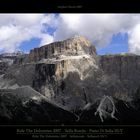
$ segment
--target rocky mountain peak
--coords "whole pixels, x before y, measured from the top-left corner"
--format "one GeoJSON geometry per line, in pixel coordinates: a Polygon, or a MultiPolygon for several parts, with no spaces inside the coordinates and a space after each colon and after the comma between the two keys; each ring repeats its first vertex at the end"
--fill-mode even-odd
{"type": "Polygon", "coordinates": [[[29,56],[29,60],[30,62],[34,61],[34,62],[38,61],[42,59],[49,59],[56,58],[62,55],[65,56],[71,56],[86,55],[84,54],[89,55],[94,57],[96,54],[96,50],[94,46],[92,45],[90,41],[85,38],[81,36],[75,36],[75,37],[61,41],[56,42],[46,45],[43,46],[39,48],[36,48],[30,51],[29,56]]]}
{"type": "Polygon", "coordinates": [[[65,40],[66,41],[70,41],[70,43],[79,43],[77,44],[81,43],[88,47],[92,45],[90,41],[86,38],[84,36],[76,35],[75,36],[69,39],[65,40]]]}

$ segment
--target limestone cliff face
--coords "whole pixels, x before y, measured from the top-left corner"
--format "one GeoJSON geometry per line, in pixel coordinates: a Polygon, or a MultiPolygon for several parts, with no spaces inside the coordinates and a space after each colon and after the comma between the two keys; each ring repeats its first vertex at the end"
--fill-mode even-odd
{"type": "Polygon", "coordinates": [[[76,37],[59,42],[56,42],[33,50],[27,55],[21,55],[15,59],[14,64],[3,77],[1,77],[0,81],[2,81],[0,85],[1,88],[7,88],[7,87],[11,88],[23,86],[28,85],[32,87],[37,91],[46,96],[50,100],[54,102],[59,104],[59,106],[62,106],[69,110],[73,110],[75,108],[79,108],[83,107],[86,103],[90,101],[90,102],[94,100],[94,97],[96,97],[101,93],[97,93],[96,89],[97,79],[100,75],[100,71],[98,65],[98,60],[95,47],[85,38],[80,36],[76,36],[76,37]],[[92,80],[92,82],[89,81],[92,80]]]}
{"type": "MultiPolygon", "coordinates": [[[[62,104],[62,102],[69,103],[67,100],[71,100],[71,105],[76,106],[72,102],[73,99],[79,100],[80,104],[85,104],[84,94],[84,81],[93,74],[93,77],[95,77],[94,75],[98,69],[98,67],[95,63],[91,58],[81,58],[79,59],[71,59],[59,61],[54,64],[50,64],[42,63],[36,64],[35,70],[35,74],[36,73],[34,78],[33,85],[34,89],[35,89],[46,96],[50,99],[53,100],[53,99],[56,100],[62,104]]],[[[76,101],[73,101],[77,104],[79,104],[75,102],[76,101]]]]}
{"type": "Polygon", "coordinates": [[[104,72],[106,74],[110,77],[116,77],[116,82],[118,79],[123,87],[124,88],[125,88],[127,93],[131,96],[133,96],[137,89],[140,84],[139,82],[140,80],[140,56],[136,55],[126,54],[122,55],[108,55],[100,56],[100,66],[101,68],[104,72]]]}
{"type": "Polygon", "coordinates": [[[12,65],[15,58],[16,58],[15,54],[11,53],[7,54],[1,54],[0,57],[0,75],[5,74],[8,68],[12,65]]]}
{"type": "Polygon", "coordinates": [[[8,67],[8,64],[5,62],[0,62],[0,75],[4,74],[6,71],[8,67]]]}
{"type": "Polygon", "coordinates": [[[30,51],[29,58],[30,62],[35,61],[35,62],[40,60],[44,58],[56,58],[61,55],[71,56],[72,55],[81,55],[87,53],[85,54],[95,55],[96,51],[94,46],[92,46],[92,45],[88,40],[81,36],[78,36],[76,37],[62,41],[58,42],[52,43],[48,45],[43,46],[39,48],[36,48],[30,51]]]}
{"type": "MultiPolygon", "coordinates": [[[[89,76],[90,78],[91,74],[94,78],[96,74],[95,74],[98,70],[98,63],[95,48],[89,41],[82,37],[74,37],[76,38],[69,39],[62,42],[52,44],[44,47],[49,55],[45,56],[40,53],[40,59],[36,60],[36,53],[31,52],[29,55],[30,59],[32,58],[32,61],[37,61],[37,63],[35,67],[35,76],[33,82],[33,88],[41,93],[47,97],[51,100],[53,100],[59,104],[64,106],[68,109],[73,109],[78,106],[78,107],[82,107],[86,104],[85,97],[86,96],[84,82],[89,76]],[[55,46],[56,50],[54,52],[52,46],[55,46]],[[31,57],[33,53],[34,55],[35,53],[34,57],[31,57]],[[52,49],[51,52],[47,50],[52,49]],[[60,46],[57,44],[61,43],[61,45],[60,46]]],[[[41,47],[38,51],[42,51],[41,47]]],[[[92,92],[92,90],[89,91],[92,92]]],[[[89,98],[91,97],[86,97],[89,98]]]]}

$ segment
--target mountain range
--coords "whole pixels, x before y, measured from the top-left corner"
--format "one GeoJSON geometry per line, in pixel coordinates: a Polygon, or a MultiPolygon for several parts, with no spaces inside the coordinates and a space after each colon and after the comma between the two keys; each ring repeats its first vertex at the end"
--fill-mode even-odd
{"type": "Polygon", "coordinates": [[[75,37],[62,41],[55,42],[41,47],[32,49],[29,54],[20,53],[20,52],[12,54],[1,54],[0,57],[0,124],[70,124],[68,123],[75,124],[138,124],[140,121],[140,56],[138,55],[126,53],[127,54],[105,55],[97,55],[95,46],[87,39],[82,36],[75,36],[75,37]]]}

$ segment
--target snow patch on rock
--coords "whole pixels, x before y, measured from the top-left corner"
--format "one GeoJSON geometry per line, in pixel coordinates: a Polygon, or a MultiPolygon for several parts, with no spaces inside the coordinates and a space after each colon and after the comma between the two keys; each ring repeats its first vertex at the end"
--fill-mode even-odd
{"type": "Polygon", "coordinates": [[[95,113],[95,115],[99,114],[99,116],[102,122],[104,122],[104,118],[107,118],[109,116],[112,118],[117,120],[118,119],[114,116],[115,114],[116,108],[112,97],[110,96],[106,96],[104,95],[100,102],[100,103],[95,113]]]}

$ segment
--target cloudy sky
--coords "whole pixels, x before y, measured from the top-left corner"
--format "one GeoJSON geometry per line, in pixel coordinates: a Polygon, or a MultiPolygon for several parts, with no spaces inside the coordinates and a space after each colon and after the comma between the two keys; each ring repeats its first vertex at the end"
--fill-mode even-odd
{"type": "Polygon", "coordinates": [[[0,14],[0,53],[7,52],[13,52],[19,50],[26,52],[35,47],[38,47],[43,45],[48,44],[54,41],[63,40],[67,38],[72,37],[75,35],[80,35],[84,36],[90,40],[96,47],[99,54],[114,53],[121,53],[128,52],[138,54],[140,54],[140,14],[0,14]]]}

